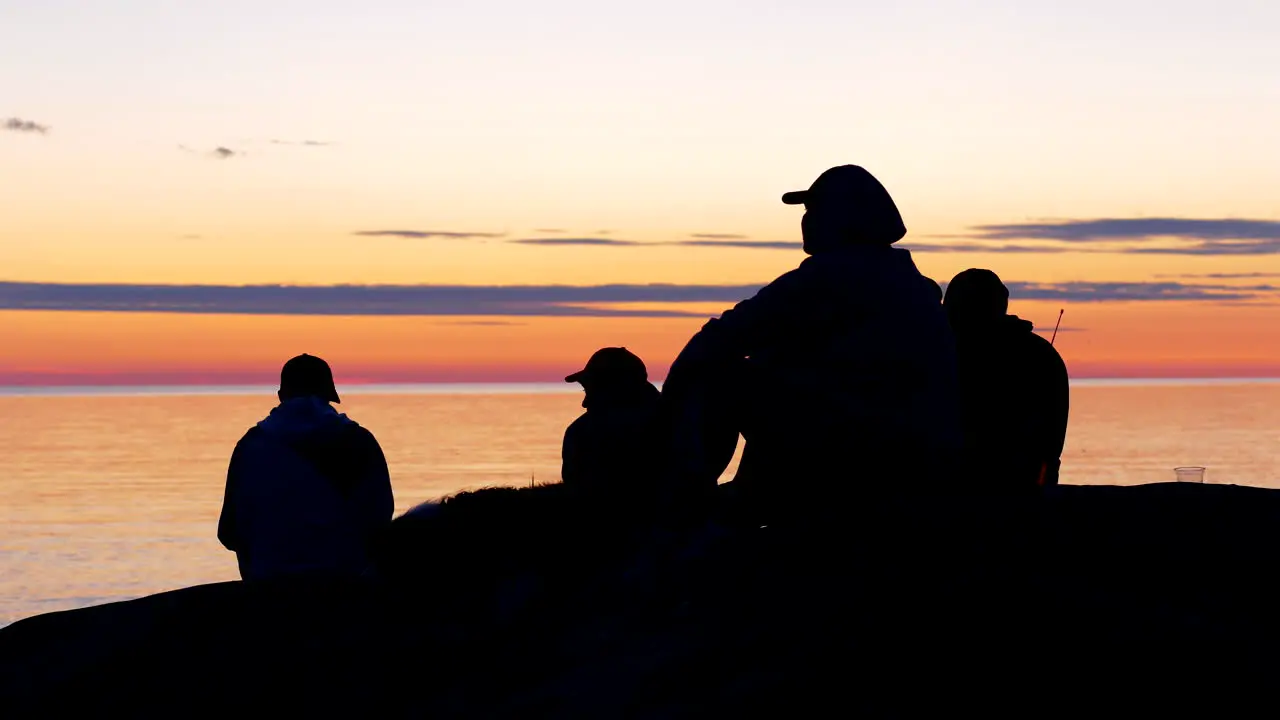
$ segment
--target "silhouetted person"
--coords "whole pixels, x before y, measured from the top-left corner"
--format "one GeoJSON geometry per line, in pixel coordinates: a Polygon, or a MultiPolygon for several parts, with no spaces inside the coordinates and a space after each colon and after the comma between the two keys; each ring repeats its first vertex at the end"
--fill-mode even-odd
{"type": "Polygon", "coordinates": [[[605,504],[614,510],[644,512],[653,508],[667,482],[668,435],[664,432],[660,392],[648,379],[646,367],[641,359],[623,347],[608,347],[595,352],[582,370],[566,377],[566,382],[582,384],[585,394],[582,404],[586,411],[565,430],[562,449],[562,482],[576,496],[590,502],[605,504]]]}
{"type": "Polygon", "coordinates": [[[806,486],[835,491],[855,479],[860,490],[887,482],[903,488],[943,481],[960,448],[954,340],[933,282],[919,273],[908,251],[892,247],[907,231],[887,190],[865,169],[847,164],[822,173],[808,190],[784,194],[782,202],[807,208],[801,223],[806,260],[718,318],[710,321],[688,343],[673,365],[662,391],[680,408],[677,430],[682,471],[703,481],[722,472],[732,453],[739,428],[747,443],[734,485],[767,503],[806,486]]]}
{"type": "Polygon", "coordinates": [[[255,580],[294,575],[358,576],[368,570],[370,545],[390,520],[394,505],[387,464],[374,435],[329,405],[340,402],[329,366],[320,358],[304,354],[290,360],[282,367],[278,405],[237,443],[231,458],[218,536],[223,545],[236,553],[242,579],[255,580]]]}
{"type": "Polygon", "coordinates": [[[971,268],[956,275],[947,287],[944,304],[956,335],[967,479],[973,486],[994,489],[1031,488],[1039,484],[1056,485],[1068,421],[1069,393],[1067,367],[1051,343],[1033,332],[1033,323],[1008,314],[1009,291],[993,271],[971,268]]]}

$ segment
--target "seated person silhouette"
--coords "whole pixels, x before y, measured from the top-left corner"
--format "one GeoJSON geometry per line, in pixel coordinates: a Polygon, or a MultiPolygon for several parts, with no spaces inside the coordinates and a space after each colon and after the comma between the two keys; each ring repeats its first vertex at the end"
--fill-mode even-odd
{"type": "Polygon", "coordinates": [[[562,482],[573,495],[592,504],[601,504],[629,512],[652,509],[667,476],[667,436],[662,430],[661,393],[649,381],[643,360],[623,347],[607,347],[595,352],[582,370],[566,377],[565,382],[582,384],[585,394],[582,404],[586,411],[565,429],[562,450],[562,482]]]}
{"type": "Polygon", "coordinates": [[[720,475],[731,457],[740,430],[747,444],[733,483],[741,497],[755,496],[770,504],[784,497],[786,488],[815,487],[836,491],[857,478],[859,491],[883,484],[904,488],[944,481],[959,451],[958,396],[953,338],[934,283],[919,272],[907,250],[891,247],[907,233],[895,204],[881,183],[860,166],[844,165],[823,172],[808,190],[784,194],[782,202],[807,208],[801,223],[804,250],[810,257],[694,334],[673,364],[662,391],[674,408],[678,468],[703,480],[720,475]]]}
{"type": "Polygon", "coordinates": [[[218,535],[223,545],[236,553],[242,579],[258,580],[287,576],[358,576],[368,571],[370,544],[391,519],[394,504],[387,465],[382,451],[373,434],[329,405],[340,402],[329,366],[323,359],[304,354],[287,361],[281,371],[278,405],[237,443],[230,461],[218,535]]]}
{"type": "Polygon", "coordinates": [[[964,463],[968,482],[973,488],[1012,489],[1056,484],[1068,421],[1069,393],[1067,367],[1051,343],[1033,332],[1033,323],[1008,314],[1009,291],[993,271],[971,268],[956,275],[946,289],[944,305],[956,336],[961,395],[961,416],[965,440],[964,463]]]}

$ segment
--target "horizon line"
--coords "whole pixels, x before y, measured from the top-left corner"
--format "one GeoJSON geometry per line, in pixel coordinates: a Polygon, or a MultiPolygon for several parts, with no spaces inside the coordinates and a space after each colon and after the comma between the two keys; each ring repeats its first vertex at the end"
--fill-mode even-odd
{"type": "MultiPolygon", "coordinates": [[[[60,385],[0,385],[0,397],[198,395],[242,395],[273,394],[279,389],[275,384],[202,383],[179,384],[134,384],[60,385]]],[[[582,392],[577,384],[553,381],[502,382],[454,382],[344,382],[340,395],[426,394],[435,395],[462,394],[570,394],[582,392]]],[[[1082,387],[1127,386],[1264,384],[1280,383],[1280,377],[1242,377],[1238,376],[1190,377],[1146,377],[1100,376],[1069,378],[1070,385],[1082,387]]],[[[653,381],[660,388],[662,381],[653,381]]]]}

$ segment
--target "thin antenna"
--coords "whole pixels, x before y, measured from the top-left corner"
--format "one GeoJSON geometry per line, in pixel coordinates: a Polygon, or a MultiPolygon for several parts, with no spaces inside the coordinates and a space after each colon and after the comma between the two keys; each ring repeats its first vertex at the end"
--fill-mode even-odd
{"type": "Polygon", "coordinates": [[[1060,311],[1051,339],[1051,345],[1053,345],[1057,335],[1059,328],[1065,310],[1063,307],[1060,311]]]}

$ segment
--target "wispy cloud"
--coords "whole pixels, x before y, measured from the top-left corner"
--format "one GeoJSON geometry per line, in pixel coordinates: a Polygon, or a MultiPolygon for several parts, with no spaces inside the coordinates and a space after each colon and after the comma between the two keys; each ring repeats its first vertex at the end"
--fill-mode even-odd
{"type": "Polygon", "coordinates": [[[1080,252],[1080,249],[1055,246],[995,244],[963,243],[905,243],[897,245],[916,253],[978,253],[1001,254],[1054,254],[1066,252],[1080,252]]]}
{"type": "MultiPolygon", "coordinates": [[[[262,285],[249,286],[25,283],[0,282],[0,309],[216,314],[298,315],[530,317],[534,316],[646,318],[707,316],[683,306],[694,304],[720,304],[727,307],[755,293],[761,284],[735,285],[620,284],[585,286],[547,285],[505,286],[417,285],[343,285],[321,286],[262,285]]],[[[1239,286],[1174,282],[1094,282],[1038,283],[1006,282],[1014,299],[1084,303],[1200,301],[1276,303],[1280,287],[1269,285],[1239,286]]]]}
{"type": "Polygon", "coordinates": [[[694,239],[709,240],[744,240],[748,237],[740,234],[722,233],[694,233],[689,236],[694,239]]]}
{"type": "Polygon", "coordinates": [[[466,231],[412,230],[361,230],[351,233],[356,236],[369,237],[396,237],[410,239],[444,238],[453,239],[479,239],[504,237],[505,233],[476,232],[466,231]]]}
{"type": "Polygon", "coordinates": [[[1280,240],[1280,221],[1251,219],[1132,218],[1104,218],[1069,220],[1035,223],[978,225],[972,228],[974,237],[993,240],[1020,239],[1037,239],[1073,242],[1109,241],[1158,238],[1176,238],[1196,240],[1280,240]]]}
{"type": "Polygon", "coordinates": [[[699,317],[704,315],[676,307],[639,308],[607,307],[622,304],[675,305],[693,303],[733,303],[756,292],[758,285],[673,285],[669,284],[574,286],[542,285],[528,286],[376,285],[295,286],[279,285],[232,286],[200,285],[73,284],[0,282],[0,309],[223,314],[431,316],[513,316],[640,317],[699,317]]]}
{"type": "Polygon", "coordinates": [[[541,228],[533,230],[534,232],[546,234],[562,233],[567,231],[561,228],[541,228]]]}
{"type": "Polygon", "coordinates": [[[3,124],[4,129],[10,131],[26,133],[45,134],[49,133],[49,126],[16,117],[10,117],[5,120],[3,124]]]}
{"type": "Polygon", "coordinates": [[[274,145],[296,146],[309,147],[326,147],[335,145],[336,143],[328,141],[305,140],[299,141],[293,141],[273,139],[268,142],[274,145]]]}
{"type": "Polygon", "coordinates": [[[222,159],[228,159],[236,156],[238,153],[235,151],[226,147],[220,146],[214,149],[212,154],[217,158],[222,159]]]}
{"type": "Polygon", "coordinates": [[[1027,223],[975,225],[970,234],[963,237],[987,240],[1043,240],[1070,244],[1103,243],[1117,243],[1112,248],[1098,248],[1098,252],[1203,256],[1226,255],[1264,255],[1280,253],[1280,221],[1267,219],[1222,218],[1215,219],[1193,218],[1099,218],[1027,223]],[[1151,241],[1170,241],[1179,241],[1173,245],[1150,245],[1151,241]]]}
{"type": "Polygon", "coordinates": [[[1164,301],[1217,300],[1248,300],[1273,299],[1280,287],[1269,285],[1239,286],[1220,284],[1193,284],[1169,281],[1165,282],[1093,282],[1083,281],[1052,283],[1016,282],[1005,282],[1012,298],[1028,300],[1054,300],[1070,302],[1164,301]]]}
{"type": "Polygon", "coordinates": [[[803,245],[797,241],[757,241],[741,239],[709,239],[684,240],[665,244],[694,247],[746,249],[761,250],[799,250],[803,245]]]}
{"type": "Polygon", "coordinates": [[[515,239],[508,241],[517,244],[551,246],[641,246],[647,244],[634,241],[613,238],[591,237],[581,237],[579,238],[527,238],[515,239]]]}
{"type": "Polygon", "coordinates": [[[1153,277],[1160,279],[1174,278],[1179,279],[1257,279],[1280,278],[1280,273],[1274,272],[1222,272],[1218,273],[1193,273],[1171,274],[1158,274],[1153,277]]]}

